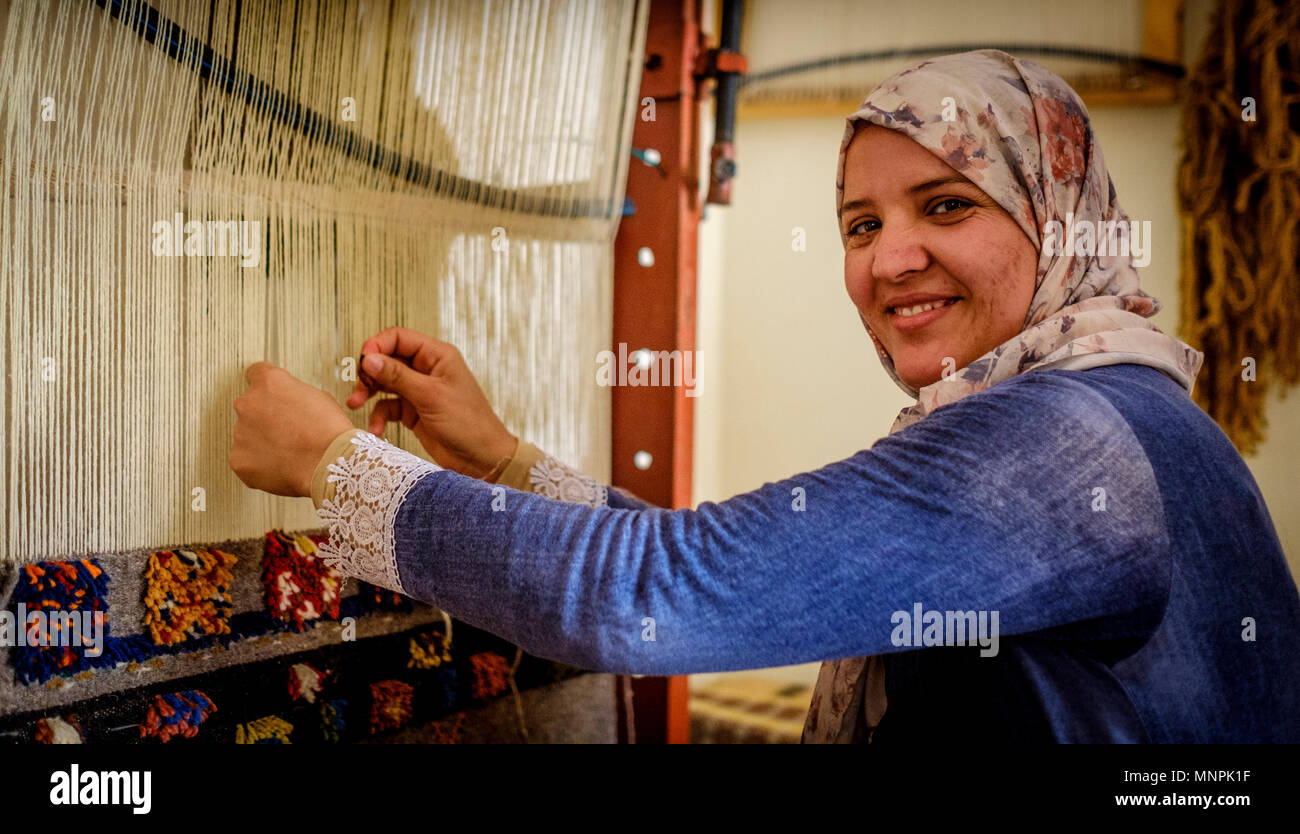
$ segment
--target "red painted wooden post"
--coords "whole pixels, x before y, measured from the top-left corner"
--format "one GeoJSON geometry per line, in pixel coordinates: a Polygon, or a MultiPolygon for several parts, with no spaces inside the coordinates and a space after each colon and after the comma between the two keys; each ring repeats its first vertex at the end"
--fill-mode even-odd
{"type": "MultiPolygon", "coordinates": [[[[622,219],[615,243],[613,350],[617,356],[619,342],[626,343],[629,357],[638,349],[695,351],[697,235],[701,209],[698,176],[699,91],[693,74],[700,50],[700,9],[697,0],[652,0],[639,102],[654,99],[654,121],[643,119],[645,106],[638,104],[633,147],[659,151],[663,173],[635,159],[630,164],[627,192],[635,213],[622,219]],[[646,248],[653,254],[653,265],[643,266],[639,255],[646,248]]],[[[671,508],[691,507],[693,404],[684,387],[614,387],[612,395],[612,482],[651,502],[671,508]],[[643,470],[636,466],[637,452],[650,453],[650,465],[643,470]]],[[[689,739],[686,676],[633,679],[635,730],[637,743],[686,743],[689,739]]],[[[616,681],[620,742],[627,741],[621,680],[616,681]]]]}

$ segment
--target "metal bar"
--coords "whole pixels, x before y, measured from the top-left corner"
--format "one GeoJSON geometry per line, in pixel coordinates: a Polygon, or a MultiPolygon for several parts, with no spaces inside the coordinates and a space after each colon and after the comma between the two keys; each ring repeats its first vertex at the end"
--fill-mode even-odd
{"type": "Polygon", "coordinates": [[[776,78],[848,64],[903,58],[924,57],[984,49],[997,49],[1008,53],[1058,57],[1135,66],[1179,80],[1187,74],[1183,65],[1140,55],[1104,50],[1025,43],[1009,44],[958,44],[914,47],[839,55],[784,66],[761,72],[747,74],[740,82],[742,87],[776,78]]]}
{"type": "MultiPolygon", "coordinates": [[[[729,205],[731,201],[731,184],[737,172],[733,139],[739,90],[743,80],[738,72],[723,70],[719,67],[716,73],[714,139],[710,151],[710,175],[707,203],[729,205]]],[[[743,0],[724,0],[718,53],[734,55],[739,53],[744,9],[743,0]]]]}
{"type": "MultiPolygon", "coordinates": [[[[714,142],[731,143],[734,139],[734,124],[737,92],[742,79],[738,73],[719,71],[715,91],[715,99],[716,105],[714,142]]],[[[744,7],[743,0],[724,0],[719,48],[734,53],[740,51],[741,31],[744,7]]]]}

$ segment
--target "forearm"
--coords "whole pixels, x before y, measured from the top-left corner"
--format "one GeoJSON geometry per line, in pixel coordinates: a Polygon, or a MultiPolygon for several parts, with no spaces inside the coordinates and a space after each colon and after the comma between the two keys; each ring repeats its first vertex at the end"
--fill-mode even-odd
{"type": "MultiPolygon", "coordinates": [[[[787,537],[766,534],[747,537],[748,522],[728,525],[714,511],[620,510],[551,501],[537,495],[507,489],[504,498],[490,486],[441,471],[420,479],[395,517],[395,555],[405,593],[442,607],[469,623],[499,635],[535,654],[583,668],[606,672],[664,675],[783,665],[823,658],[817,643],[842,624],[824,621],[816,634],[797,630],[811,601],[831,591],[829,577],[803,577],[787,537]],[[772,612],[790,612],[794,632],[772,612]]],[[[773,525],[781,521],[759,511],[773,525]]]]}
{"type": "MultiPolygon", "coordinates": [[[[620,509],[647,509],[655,506],[618,487],[607,486],[557,460],[530,442],[519,439],[511,457],[502,460],[482,478],[484,482],[569,502],[620,509]]],[[[351,438],[363,433],[358,429],[352,429],[337,436],[318,463],[312,482],[311,496],[315,505],[319,508],[325,498],[333,496],[334,486],[328,480],[328,466],[352,452],[351,438]]]]}
{"type": "MultiPolygon", "coordinates": [[[[1003,637],[1109,616],[1112,636],[1147,636],[1168,592],[1169,556],[1158,492],[1136,448],[1111,433],[1079,436],[1056,432],[1060,444],[1043,452],[1059,464],[1049,473],[1014,448],[988,447],[977,428],[990,406],[972,397],[916,427],[842,461],[694,510],[614,509],[597,502],[567,503],[450,473],[385,445],[366,450],[400,469],[371,492],[379,507],[356,523],[332,523],[331,545],[344,572],[392,566],[392,586],[539,655],[599,671],[665,675],[774,666],[903,650],[912,645],[894,642],[894,614],[921,604],[928,611],[998,612],[1003,637]],[[1108,484],[1108,512],[1088,512],[1080,485],[1108,484]],[[1047,519],[1056,523],[1051,539],[1041,535],[1047,519]]],[[[323,515],[360,500],[359,478],[352,477],[323,515]]],[[[1057,425],[1060,416],[1050,411],[1032,419],[1057,425]]]]}
{"type": "Polygon", "coordinates": [[[458,475],[386,444],[362,431],[341,434],[330,447],[313,480],[313,498],[332,534],[328,557],[341,571],[444,608],[459,618],[511,640],[534,653],[585,668],[606,669],[606,660],[624,670],[639,659],[622,650],[599,644],[622,628],[632,629],[638,644],[663,645],[652,623],[641,623],[650,613],[647,604],[630,601],[627,588],[614,589],[593,572],[595,563],[577,567],[566,580],[560,565],[569,542],[549,543],[534,525],[531,535],[516,537],[511,518],[538,518],[538,511],[560,508],[554,498],[585,508],[610,506],[651,507],[639,499],[604,486],[523,441],[495,484],[458,475]],[[423,511],[439,500],[457,502],[458,508],[445,517],[423,511]],[[455,496],[434,497],[440,486],[457,490],[455,496]],[[569,580],[585,576],[576,586],[577,593],[569,593],[569,580]],[[603,588],[599,594],[583,595],[582,587],[603,588]],[[542,589],[563,588],[557,595],[542,589]],[[508,559],[491,553],[512,553],[508,559]]]}
{"type": "MultiPolygon", "coordinates": [[[[791,510],[790,483],[772,484],[719,505],[707,503],[698,510],[618,510],[556,501],[441,470],[413,456],[369,439],[336,474],[339,493],[321,509],[331,526],[331,543],[321,553],[346,573],[358,575],[444,609],[463,621],[505,638],[534,654],[595,671],[663,675],[768,667],[890,651],[889,612],[903,606],[888,601],[898,586],[869,578],[888,575],[889,562],[900,567],[910,540],[906,534],[889,537],[885,513],[858,529],[844,525],[832,501],[820,501],[807,513],[791,510]],[[381,478],[391,490],[356,524],[340,508],[364,505],[363,473],[391,464],[397,469],[381,478]]],[[[927,560],[915,560],[912,579],[928,600],[954,596],[951,582],[927,560]]],[[[972,529],[967,542],[987,539],[972,529]]],[[[840,464],[839,482],[852,475],[840,464]]]]}

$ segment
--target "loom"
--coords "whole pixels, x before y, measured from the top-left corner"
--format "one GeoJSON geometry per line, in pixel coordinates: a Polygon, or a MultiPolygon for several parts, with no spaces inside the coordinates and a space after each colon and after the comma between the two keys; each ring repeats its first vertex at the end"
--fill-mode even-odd
{"type": "MultiPolygon", "coordinates": [[[[356,351],[368,336],[395,324],[457,344],[510,429],[603,480],[610,477],[610,393],[593,380],[591,358],[610,344],[613,237],[622,213],[633,117],[649,8],[644,0],[537,3],[179,0],[20,0],[0,10],[4,181],[9,193],[0,206],[0,335],[8,372],[0,378],[5,443],[0,525],[4,603],[107,612],[106,648],[96,658],[66,647],[8,647],[0,680],[0,734],[18,738],[171,739],[197,734],[240,742],[392,731],[414,718],[442,716],[516,688],[573,674],[459,623],[432,608],[308,568],[319,523],[309,500],[279,498],[245,489],[225,463],[245,366],[263,358],[344,399],[356,377],[356,351]]],[[[406,429],[393,427],[389,441],[423,455],[406,429]]]]}

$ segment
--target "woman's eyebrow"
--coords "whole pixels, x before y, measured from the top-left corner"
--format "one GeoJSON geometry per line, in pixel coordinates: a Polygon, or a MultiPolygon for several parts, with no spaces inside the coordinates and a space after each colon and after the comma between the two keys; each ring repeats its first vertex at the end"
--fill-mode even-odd
{"type": "Polygon", "coordinates": [[[907,190],[909,194],[915,194],[942,186],[955,184],[960,185],[972,185],[966,178],[958,176],[948,176],[927,181],[911,187],[907,190]]]}
{"type": "Polygon", "coordinates": [[[860,198],[845,202],[841,205],[839,213],[841,218],[847,212],[861,208],[868,207],[875,204],[870,199],[864,198],[860,198]]]}
{"type": "MultiPolygon", "coordinates": [[[[958,185],[976,187],[966,178],[959,176],[946,176],[923,182],[908,188],[906,193],[913,195],[947,185],[958,185]]],[[[839,211],[841,218],[847,212],[861,208],[873,206],[875,202],[868,198],[859,198],[844,202],[839,211]]]]}

